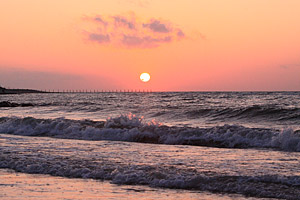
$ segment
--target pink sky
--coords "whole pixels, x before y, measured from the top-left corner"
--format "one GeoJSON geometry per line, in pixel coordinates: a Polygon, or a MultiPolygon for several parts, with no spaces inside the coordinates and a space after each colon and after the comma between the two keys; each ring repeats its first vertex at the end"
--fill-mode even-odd
{"type": "Polygon", "coordinates": [[[44,0],[11,0],[1,2],[0,13],[0,85],[12,88],[57,89],[64,90],[69,89],[108,90],[147,89],[155,91],[215,91],[300,90],[300,1],[296,0],[283,1],[279,0],[224,1],[214,0],[205,1],[199,0],[93,0],[66,0],[62,1],[44,0]],[[152,79],[146,83],[139,81],[139,75],[143,72],[148,72],[152,79]]]}

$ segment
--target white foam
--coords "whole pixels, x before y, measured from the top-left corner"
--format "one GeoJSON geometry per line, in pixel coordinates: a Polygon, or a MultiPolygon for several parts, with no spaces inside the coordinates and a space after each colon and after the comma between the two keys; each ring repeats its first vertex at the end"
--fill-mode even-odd
{"type": "Polygon", "coordinates": [[[53,157],[48,154],[48,159],[43,159],[34,156],[20,157],[0,154],[1,161],[0,168],[9,168],[20,172],[40,174],[49,174],[54,176],[58,176],[74,178],[88,178],[105,180],[109,180],[113,183],[118,184],[145,185],[157,187],[194,190],[243,194],[247,196],[278,198],[297,199],[297,194],[300,194],[295,188],[299,187],[300,183],[300,177],[257,176],[208,176],[192,173],[183,169],[170,168],[155,166],[144,166],[132,165],[128,166],[115,163],[103,162],[96,165],[91,162],[80,160],[73,156],[73,158],[57,156],[53,157]],[[294,189],[291,194],[290,189],[294,189]]]}
{"type": "Polygon", "coordinates": [[[297,167],[298,160],[297,153],[288,153],[293,155],[286,158],[295,160],[291,162],[278,160],[285,152],[268,151],[268,156],[262,155],[256,158],[257,153],[265,153],[265,151],[253,150],[241,150],[233,151],[226,149],[204,148],[160,145],[99,141],[95,142],[87,141],[65,140],[46,138],[16,136],[0,134],[0,148],[0,168],[9,168],[20,172],[42,174],[74,178],[87,178],[107,180],[117,184],[138,184],[158,187],[229,193],[237,193],[249,196],[292,199],[297,199],[300,194],[300,179],[297,167]],[[238,154],[240,159],[233,158],[238,154]],[[275,162],[271,166],[267,164],[271,162],[275,162]],[[248,160],[250,164],[243,164],[248,160]],[[254,163],[260,158],[259,163],[254,163]],[[183,165],[175,165],[179,162],[183,165]],[[253,165],[258,168],[253,169],[253,165]]]}
{"type": "Polygon", "coordinates": [[[0,118],[0,132],[5,133],[28,136],[46,136],[50,137],[74,139],[93,140],[107,140],[124,141],[181,145],[194,145],[233,148],[272,148],[287,151],[300,151],[300,136],[291,129],[286,129],[281,131],[269,129],[251,128],[235,125],[230,125],[218,126],[211,128],[173,127],[165,126],[158,122],[152,121],[147,123],[143,121],[143,117],[138,117],[132,114],[128,114],[113,118],[108,118],[104,124],[100,122],[88,122],[85,120],[70,120],[62,118],[52,119],[37,119],[30,117],[22,118],[16,117],[4,118],[0,118]]]}

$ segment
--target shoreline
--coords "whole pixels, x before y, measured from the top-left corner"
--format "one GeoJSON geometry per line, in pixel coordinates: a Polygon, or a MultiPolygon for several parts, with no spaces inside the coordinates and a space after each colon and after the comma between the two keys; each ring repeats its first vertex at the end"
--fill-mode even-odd
{"type": "Polygon", "coordinates": [[[208,192],[170,189],[156,188],[151,188],[146,186],[134,185],[120,185],[112,184],[107,181],[102,181],[90,179],[69,178],[38,174],[34,174],[20,173],[10,169],[6,169],[0,168],[0,188],[2,191],[0,195],[0,199],[4,198],[8,200],[16,200],[20,198],[27,199],[44,199],[48,200],[53,199],[75,199],[79,200],[90,199],[101,199],[124,200],[129,198],[134,200],[167,199],[171,200],[184,199],[194,200],[199,199],[207,200],[211,199],[222,200],[237,199],[241,200],[250,199],[257,199],[247,197],[237,194],[216,194],[208,192]]]}

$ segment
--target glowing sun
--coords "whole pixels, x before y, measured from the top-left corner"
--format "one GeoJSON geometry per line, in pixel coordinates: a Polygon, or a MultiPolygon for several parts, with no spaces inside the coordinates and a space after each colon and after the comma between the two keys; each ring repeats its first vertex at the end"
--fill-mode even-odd
{"type": "Polygon", "coordinates": [[[140,76],[140,80],[144,82],[148,82],[150,80],[150,76],[149,73],[142,73],[140,76]]]}

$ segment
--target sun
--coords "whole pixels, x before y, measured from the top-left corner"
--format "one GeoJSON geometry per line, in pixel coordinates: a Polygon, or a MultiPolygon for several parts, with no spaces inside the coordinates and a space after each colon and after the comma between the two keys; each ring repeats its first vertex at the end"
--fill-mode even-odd
{"type": "Polygon", "coordinates": [[[148,82],[150,80],[150,76],[149,73],[142,73],[140,76],[140,80],[144,82],[148,82]]]}

